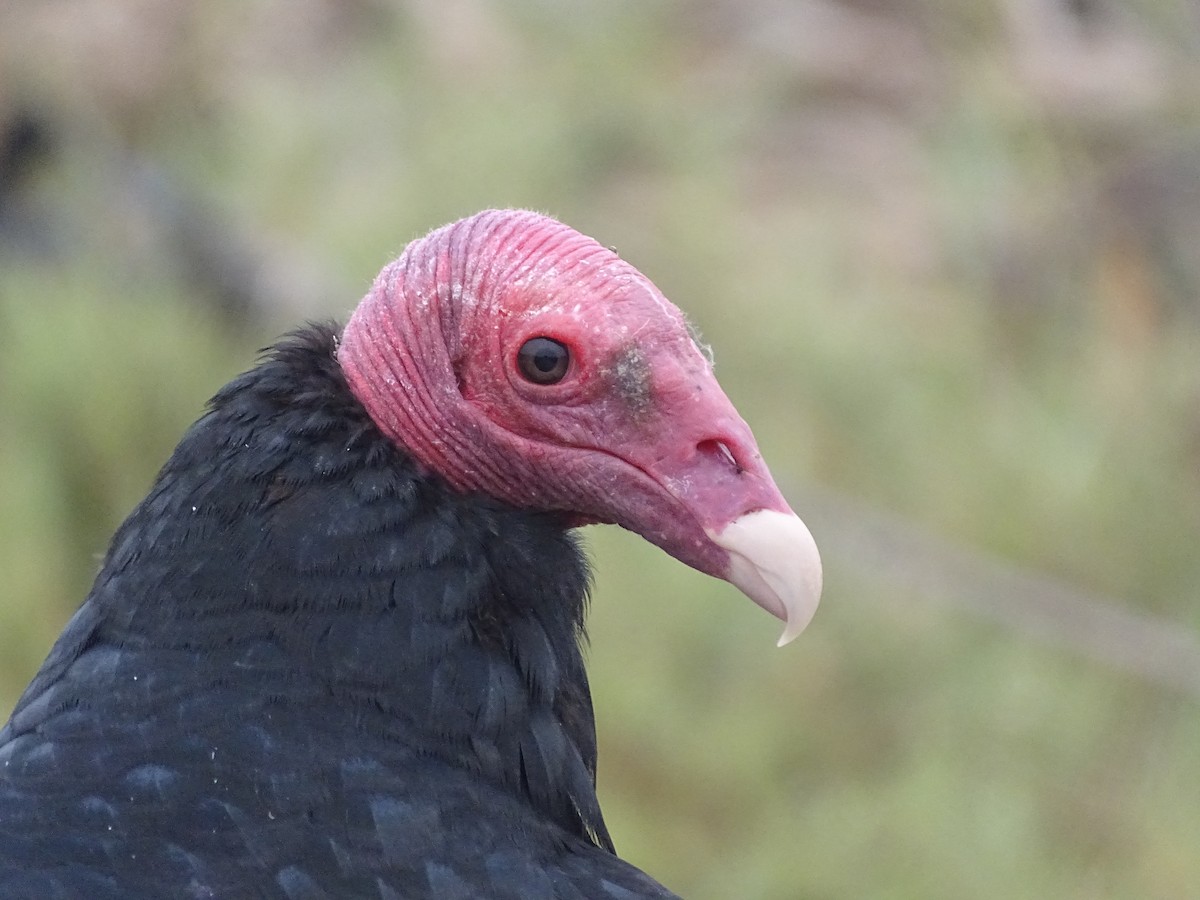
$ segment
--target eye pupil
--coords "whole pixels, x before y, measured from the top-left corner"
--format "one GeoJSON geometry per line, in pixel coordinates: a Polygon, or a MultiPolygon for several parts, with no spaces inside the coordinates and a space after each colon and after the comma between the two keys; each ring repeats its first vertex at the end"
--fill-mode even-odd
{"type": "Polygon", "coordinates": [[[570,361],[570,355],[566,346],[554,339],[543,337],[536,337],[525,342],[518,354],[518,366],[523,376],[530,382],[541,385],[553,384],[561,381],[566,374],[570,361]]]}

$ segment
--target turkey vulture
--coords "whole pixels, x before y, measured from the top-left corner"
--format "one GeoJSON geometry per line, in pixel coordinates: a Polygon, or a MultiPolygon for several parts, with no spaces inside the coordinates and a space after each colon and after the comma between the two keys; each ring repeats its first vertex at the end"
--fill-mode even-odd
{"type": "Polygon", "coordinates": [[[223,387],[162,468],[149,494],[117,530],[91,593],[65,629],[0,734],[0,896],[7,898],[629,898],[675,896],[615,855],[595,794],[596,735],[582,654],[588,568],[572,530],[587,523],[616,523],[637,532],[691,567],[731,582],[787,624],[781,644],[806,626],[820,596],[820,561],[809,532],[787,505],[681,314],[640,272],[594,241],[538,213],[483,211],[416,240],[382,272],[345,327],[310,325],[275,345],[254,368],[223,387]]]}

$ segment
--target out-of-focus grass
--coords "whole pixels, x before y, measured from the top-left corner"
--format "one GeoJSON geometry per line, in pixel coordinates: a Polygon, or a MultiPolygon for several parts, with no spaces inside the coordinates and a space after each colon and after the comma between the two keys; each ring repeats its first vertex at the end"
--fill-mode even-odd
{"type": "Polygon", "coordinates": [[[0,423],[0,494],[4,499],[0,528],[0,557],[6,577],[0,613],[0,706],[9,709],[95,575],[109,532],[145,493],[154,474],[184,430],[200,413],[209,394],[249,359],[237,359],[222,343],[220,331],[168,284],[132,278],[119,282],[96,261],[84,258],[66,267],[8,266],[0,278],[0,423]]]}
{"type": "MultiPolygon", "coordinates": [[[[814,19],[843,55],[770,40],[794,27],[787,16],[752,29],[755,4],[652,5],[453,4],[456,20],[363,2],[332,38],[297,14],[280,33],[269,17],[191,4],[180,42],[195,74],[146,83],[143,107],[123,95],[110,120],[82,102],[51,42],[39,67],[14,65],[34,94],[67,122],[62,153],[37,184],[48,214],[66,223],[56,253],[3,258],[0,300],[0,707],[9,707],[86,589],[106,540],[208,396],[290,320],[233,330],[204,309],[205,296],[183,282],[149,227],[123,210],[100,162],[115,144],[136,149],[242,227],[260,230],[350,285],[328,312],[344,316],[379,266],[416,233],[488,205],[544,208],[623,252],[693,316],[715,348],[719,374],[783,483],[818,482],[903,514],[933,530],[1195,629],[1200,568],[1200,324],[1194,295],[1171,287],[1173,258],[1100,201],[1108,174],[1146,150],[1145,133],[1190,146],[1179,124],[1200,111],[1199,79],[1177,78],[1163,99],[1096,120],[1062,115],[1017,62],[1023,49],[1004,24],[1018,4],[901,4],[891,17],[814,19]],[[914,53],[874,65],[848,22],[916,43],[914,53]]],[[[600,730],[602,801],[620,851],[688,897],[1184,897],[1200,884],[1197,702],[906,594],[851,558],[827,557],[827,598],[809,633],[786,650],[773,650],[776,625],[728,587],[687,570],[632,536],[596,528],[592,668],[600,730]]],[[[1175,77],[1191,72],[1171,10],[1147,2],[1117,15],[1175,77]]]]}

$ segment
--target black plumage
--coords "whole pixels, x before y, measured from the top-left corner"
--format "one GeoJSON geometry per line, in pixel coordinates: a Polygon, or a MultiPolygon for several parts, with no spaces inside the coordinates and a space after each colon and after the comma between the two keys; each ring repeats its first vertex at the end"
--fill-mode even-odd
{"type": "Polygon", "coordinates": [[[597,740],[581,648],[588,579],[586,563],[561,514],[518,509],[481,495],[454,491],[383,436],[351,391],[335,358],[337,331],[324,325],[303,330],[277,346],[259,366],[226,386],[176,449],[149,494],[116,533],[94,587],[0,732],[0,897],[77,898],[239,897],[320,898],[626,898],[674,895],[614,855],[594,791],[597,740]]]}

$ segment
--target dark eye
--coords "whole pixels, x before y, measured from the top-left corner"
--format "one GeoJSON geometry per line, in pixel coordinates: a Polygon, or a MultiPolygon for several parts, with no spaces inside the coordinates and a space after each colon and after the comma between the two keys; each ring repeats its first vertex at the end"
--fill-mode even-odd
{"type": "Polygon", "coordinates": [[[545,337],[536,337],[525,342],[518,354],[518,366],[523,376],[532,383],[542,385],[554,384],[562,380],[566,374],[570,361],[570,354],[566,346],[553,339],[545,337]]]}

